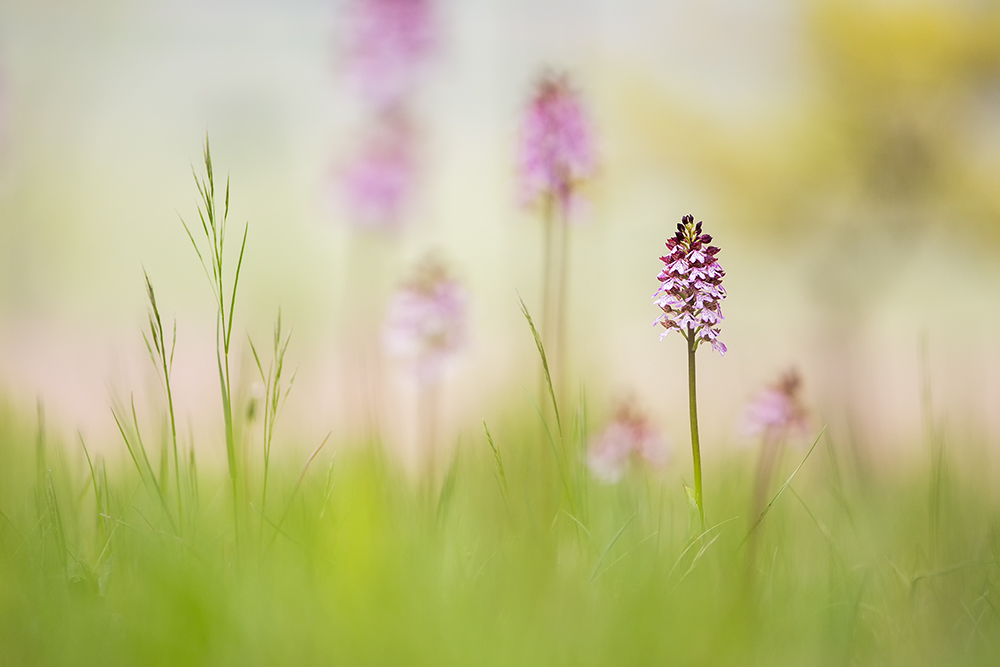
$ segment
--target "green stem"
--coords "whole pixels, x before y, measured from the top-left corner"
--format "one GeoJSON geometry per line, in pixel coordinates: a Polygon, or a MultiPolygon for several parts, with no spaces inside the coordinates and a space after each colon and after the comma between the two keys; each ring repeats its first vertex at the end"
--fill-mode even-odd
{"type": "Polygon", "coordinates": [[[689,328],[686,335],[688,352],[688,377],[690,424],[694,472],[695,498],[699,512],[702,530],[705,528],[705,517],[702,492],[702,478],[700,448],[700,444],[698,428],[696,386],[696,375],[695,354],[698,343],[693,330],[689,328]]]}
{"type": "Polygon", "coordinates": [[[264,460],[263,481],[261,507],[259,527],[259,547],[263,536],[263,528],[265,517],[266,502],[268,482],[270,439],[268,428],[268,421],[270,408],[268,404],[264,411],[264,432],[263,436],[264,452],[264,460]]]}
{"type": "Polygon", "coordinates": [[[567,205],[563,202],[559,204],[558,231],[560,238],[560,253],[558,263],[558,286],[554,343],[554,368],[556,393],[561,399],[565,398],[566,354],[566,342],[567,334],[566,323],[568,304],[568,290],[570,239],[570,234],[567,205]]]}
{"type": "Polygon", "coordinates": [[[439,390],[435,382],[420,388],[419,401],[419,437],[418,441],[421,448],[420,454],[425,457],[424,463],[426,467],[427,484],[432,496],[435,489],[439,454],[438,448],[439,390]]]}
{"type": "Polygon", "coordinates": [[[544,247],[542,296],[543,300],[541,330],[544,343],[552,345],[553,327],[552,301],[554,288],[552,283],[553,279],[555,243],[553,238],[555,225],[554,214],[554,203],[552,197],[546,197],[543,203],[542,219],[544,234],[544,247]]]}
{"type": "Polygon", "coordinates": [[[231,482],[233,498],[234,526],[238,541],[239,529],[239,521],[237,469],[230,389],[228,355],[221,349],[217,353],[217,358],[223,406],[226,436],[227,460],[231,482]],[[225,370],[223,366],[223,356],[225,356],[225,370]]]}
{"type": "MultiPolygon", "coordinates": [[[[539,332],[542,345],[551,348],[553,323],[552,312],[552,296],[553,288],[552,284],[554,243],[553,235],[555,223],[554,216],[554,202],[552,196],[546,196],[542,202],[543,248],[542,306],[541,323],[539,332]]],[[[546,394],[547,384],[546,374],[544,372],[539,376],[538,399],[541,406],[540,414],[542,421],[540,432],[540,437],[544,442],[545,436],[545,420],[548,413],[547,405],[543,398],[546,394]]]]}
{"type": "Polygon", "coordinates": [[[180,530],[183,531],[183,520],[181,486],[181,470],[179,464],[175,415],[169,375],[169,369],[164,358],[163,363],[165,386],[168,402],[168,409],[170,421],[173,450],[173,454],[175,466],[175,482],[177,494],[178,512],[178,525],[180,530]]]}

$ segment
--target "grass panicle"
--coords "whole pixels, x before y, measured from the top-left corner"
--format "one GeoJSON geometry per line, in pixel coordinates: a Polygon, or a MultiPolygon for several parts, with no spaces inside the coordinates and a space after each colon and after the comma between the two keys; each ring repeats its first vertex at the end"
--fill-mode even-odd
{"type": "MultiPolygon", "coordinates": [[[[148,315],[149,337],[143,331],[143,337],[146,347],[159,379],[162,384],[167,402],[167,407],[170,430],[170,441],[173,457],[178,520],[178,524],[182,531],[184,523],[183,508],[182,477],[177,438],[177,429],[171,378],[177,339],[177,323],[174,319],[169,347],[169,351],[162,320],[157,303],[153,286],[148,274],[144,271],[144,275],[150,307],[148,315]]],[[[166,484],[166,448],[162,448],[163,460],[161,478],[166,484]]]]}
{"type": "Polygon", "coordinates": [[[484,419],[483,425],[487,441],[494,457],[495,470],[497,481],[500,487],[505,504],[507,502],[508,488],[506,473],[500,452],[494,441],[493,437],[485,420],[484,419]]]}
{"type": "Polygon", "coordinates": [[[205,176],[201,176],[192,168],[195,181],[201,201],[197,208],[203,238],[198,241],[185,220],[181,219],[182,224],[210,283],[217,309],[216,328],[217,362],[225,429],[227,461],[231,483],[235,523],[238,536],[239,514],[239,490],[237,453],[232,403],[232,382],[230,359],[233,329],[233,319],[241,269],[245,252],[249,225],[245,226],[236,266],[231,279],[226,276],[226,237],[230,198],[230,184],[227,176],[223,211],[220,217],[217,210],[215,182],[209,140],[206,135],[204,150],[205,176]]]}
{"type": "Polygon", "coordinates": [[[248,336],[248,340],[259,375],[263,384],[263,401],[264,405],[262,422],[263,476],[261,495],[260,522],[260,531],[262,536],[265,517],[272,442],[277,419],[294,383],[297,373],[296,367],[286,384],[283,377],[285,356],[291,339],[292,331],[283,336],[281,314],[279,308],[274,329],[272,355],[266,370],[252,341],[248,336]]]}

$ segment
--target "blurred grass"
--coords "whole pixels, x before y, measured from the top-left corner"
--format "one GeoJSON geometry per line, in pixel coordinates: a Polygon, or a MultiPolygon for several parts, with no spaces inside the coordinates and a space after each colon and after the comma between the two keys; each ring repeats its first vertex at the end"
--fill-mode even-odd
{"type": "MultiPolygon", "coordinates": [[[[48,442],[42,465],[35,459],[37,428],[6,409],[0,421],[0,659],[3,665],[114,664],[383,664],[387,665],[878,664],[995,664],[1000,655],[1000,615],[992,578],[998,575],[998,505],[989,484],[951,464],[933,496],[930,471],[918,467],[877,473],[871,486],[837,470],[835,452],[825,439],[760,525],[756,539],[739,547],[750,525],[752,453],[732,457],[706,474],[710,531],[692,542],[689,510],[679,482],[636,476],[615,487],[593,484],[580,466],[573,467],[583,504],[578,523],[568,515],[551,453],[537,435],[537,414],[512,414],[490,429],[505,466],[506,497],[495,473],[496,459],[484,436],[458,450],[448,482],[438,486],[408,478],[376,445],[348,447],[318,456],[295,489],[305,462],[274,452],[270,476],[271,509],[257,536],[259,516],[250,505],[239,507],[242,540],[236,543],[225,471],[202,471],[185,512],[186,525],[174,533],[158,498],[147,492],[134,469],[113,462],[94,461],[106,519],[99,518],[87,460],[66,444],[48,442]],[[938,529],[931,531],[932,498],[937,498],[938,529]]],[[[802,458],[801,450],[783,461],[782,482],[802,458]]]]}

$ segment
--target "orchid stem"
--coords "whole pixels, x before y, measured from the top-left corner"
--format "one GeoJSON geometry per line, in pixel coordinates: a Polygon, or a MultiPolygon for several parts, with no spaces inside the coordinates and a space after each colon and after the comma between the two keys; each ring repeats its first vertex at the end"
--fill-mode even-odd
{"type": "Polygon", "coordinates": [[[695,354],[697,346],[697,340],[692,330],[688,329],[686,337],[688,352],[688,379],[690,424],[694,473],[694,482],[695,500],[698,508],[702,531],[705,527],[705,517],[702,492],[702,476],[697,411],[696,380],[696,371],[695,354]]]}

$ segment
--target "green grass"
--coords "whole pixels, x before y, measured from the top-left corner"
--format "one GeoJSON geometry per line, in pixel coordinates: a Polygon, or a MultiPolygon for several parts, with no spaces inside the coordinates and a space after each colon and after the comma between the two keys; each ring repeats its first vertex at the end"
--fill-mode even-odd
{"type": "MultiPolygon", "coordinates": [[[[35,470],[35,430],[8,413],[0,426],[0,664],[386,664],[469,665],[802,664],[995,664],[1000,657],[1000,603],[992,582],[998,575],[998,505],[987,487],[952,482],[941,493],[937,547],[931,537],[930,475],[927,470],[879,477],[876,488],[838,487],[824,441],[760,523],[754,541],[748,541],[751,461],[735,457],[706,476],[711,526],[701,539],[691,538],[691,514],[679,482],[636,477],[609,488],[577,475],[585,504],[571,517],[557,469],[540,463],[552,450],[536,436],[536,416],[525,411],[491,427],[495,453],[484,436],[460,449],[448,494],[411,481],[375,446],[320,453],[302,476],[305,460],[272,459],[270,513],[263,523],[249,504],[238,507],[242,533],[258,539],[236,539],[226,471],[202,472],[188,504],[183,535],[167,519],[173,503],[164,504],[133,467],[96,460],[94,477],[84,455],[64,443],[48,443],[43,471],[35,470]],[[502,456],[504,477],[497,476],[497,455],[502,456]]],[[[798,462],[786,461],[784,480],[798,462]]]]}

